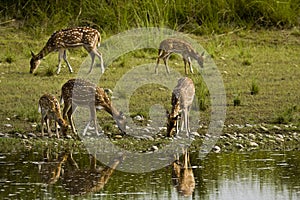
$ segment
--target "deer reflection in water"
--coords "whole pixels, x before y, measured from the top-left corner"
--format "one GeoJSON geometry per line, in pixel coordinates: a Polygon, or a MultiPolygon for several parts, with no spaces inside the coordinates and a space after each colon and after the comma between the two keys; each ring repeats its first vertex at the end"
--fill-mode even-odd
{"type": "Polygon", "coordinates": [[[109,165],[102,168],[98,167],[97,168],[96,157],[92,155],[90,155],[90,166],[89,168],[81,169],[69,170],[64,173],[62,177],[62,184],[65,189],[66,190],[72,195],[82,195],[87,193],[96,192],[102,190],[105,185],[106,184],[116,168],[124,158],[123,156],[118,157],[120,158],[113,159],[109,165]]]}
{"type": "Polygon", "coordinates": [[[79,168],[78,167],[77,163],[73,160],[72,153],[65,151],[59,154],[50,152],[51,151],[47,148],[44,152],[44,157],[43,155],[44,162],[43,164],[39,164],[38,169],[39,167],[39,173],[43,182],[47,184],[55,184],[59,179],[63,170],[62,169],[63,164],[67,161],[71,165],[77,168],[79,168]]]}
{"type": "Polygon", "coordinates": [[[179,156],[177,155],[175,156],[176,160],[172,163],[172,181],[174,185],[179,193],[180,194],[184,196],[190,196],[192,195],[195,188],[195,180],[192,168],[191,167],[189,156],[188,149],[183,149],[183,162],[180,162],[179,156]]]}
{"type": "Polygon", "coordinates": [[[125,156],[121,156],[115,159],[113,159],[109,165],[102,168],[98,167],[96,161],[96,157],[90,154],[90,159],[89,168],[80,169],[77,164],[73,158],[72,153],[67,151],[62,153],[58,155],[56,153],[56,158],[52,158],[49,154],[48,149],[44,153],[44,163],[39,165],[39,173],[41,176],[43,182],[47,184],[55,184],[60,178],[63,188],[67,191],[72,195],[83,195],[87,193],[96,192],[101,190],[106,184],[116,168],[123,160],[125,156]]]}

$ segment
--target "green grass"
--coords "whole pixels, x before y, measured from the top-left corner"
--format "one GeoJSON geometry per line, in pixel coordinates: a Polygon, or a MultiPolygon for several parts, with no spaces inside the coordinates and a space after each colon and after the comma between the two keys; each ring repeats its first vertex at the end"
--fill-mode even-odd
{"type": "Polygon", "coordinates": [[[50,33],[57,29],[70,26],[85,25],[92,26],[100,30],[104,34],[113,34],[134,27],[142,27],[163,26],[182,31],[198,34],[215,33],[226,32],[238,27],[254,28],[267,27],[287,28],[299,25],[299,16],[300,6],[299,0],[266,0],[262,1],[254,0],[184,0],[128,1],[112,0],[108,1],[102,0],[97,1],[83,0],[76,2],[71,0],[59,1],[45,1],[41,2],[36,0],[12,0],[0,2],[1,17],[2,25],[15,20],[20,22],[19,26],[23,27],[30,30],[33,35],[40,36],[46,33],[50,33]]]}
{"type": "MultiPolygon", "coordinates": [[[[196,40],[211,54],[223,77],[228,101],[226,124],[237,123],[241,124],[250,123],[274,123],[274,113],[282,113],[281,106],[295,105],[299,108],[300,91],[296,89],[300,86],[299,79],[300,75],[299,62],[300,41],[295,29],[280,31],[265,31],[240,30],[231,34],[197,36],[190,35],[196,40]],[[241,106],[234,108],[233,103],[237,91],[239,91],[239,98],[242,99],[241,106]],[[259,92],[255,95],[251,95],[249,91],[249,85],[259,87],[259,92]],[[242,65],[245,58],[251,58],[251,65],[242,65]],[[255,76],[255,84],[252,82],[255,76]]],[[[42,62],[35,75],[29,74],[30,50],[37,52],[42,48],[50,35],[45,35],[37,40],[36,36],[25,32],[12,26],[0,27],[0,43],[3,44],[0,54],[0,121],[0,132],[35,132],[36,128],[31,125],[40,122],[40,115],[37,110],[39,97],[45,93],[52,93],[59,99],[61,86],[69,79],[77,76],[80,65],[88,54],[82,49],[70,50],[69,55],[69,60],[75,72],[70,74],[67,67],[63,67],[59,76],[54,73],[58,62],[56,53],[49,54],[42,62]],[[4,124],[13,124],[12,128],[4,126],[4,124]],[[10,58],[7,62],[8,54],[10,58]]],[[[111,64],[99,82],[100,87],[113,89],[117,81],[127,72],[135,66],[156,62],[157,50],[146,50],[133,52],[125,55],[111,64]]],[[[171,110],[171,91],[162,89],[158,86],[145,86],[136,90],[130,101],[130,112],[124,114],[128,117],[140,114],[148,120],[149,114],[149,108],[155,103],[163,105],[165,109],[171,110]]],[[[209,124],[210,108],[209,92],[199,76],[189,75],[195,81],[197,102],[201,109],[201,122],[209,124]]],[[[111,117],[103,111],[99,114],[99,123],[108,131],[117,132],[114,126],[108,124],[115,124],[111,117]]],[[[184,75],[183,61],[179,56],[173,56],[169,64],[184,75]]],[[[297,123],[297,118],[293,118],[288,122],[297,123]]],[[[159,73],[166,73],[162,67],[159,73]]]]}

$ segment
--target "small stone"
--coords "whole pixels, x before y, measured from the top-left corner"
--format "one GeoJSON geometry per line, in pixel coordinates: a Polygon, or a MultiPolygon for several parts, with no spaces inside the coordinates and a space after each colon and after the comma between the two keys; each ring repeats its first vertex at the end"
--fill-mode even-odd
{"type": "Polygon", "coordinates": [[[73,136],[69,135],[64,136],[68,139],[72,139],[72,137],[73,136]]]}
{"type": "Polygon", "coordinates": [[[141,121],[145,120],[144,119],[142,116],[138,115],[134,117],[134,120],[141,121]]]}
{"type": "Polygon", "coordinates": [[[254,134],[250,133],[249,136],[250,139],[255,140],[256,138],[256,136],[254,134]]]}
{"type": "Polygon", "coordinates": [[[0,137],[4,137],[5,135],[6,134],[0,133],[0,137]]]}
{"type": "Polygon", "coordinates": [[[260,127],[263,131],[268,132],[268,129],[265,127],[261,125],[260,126],[260,127]]]}
{"type": "Polygon", "coordinates": [[[245,147],[241,144],[237,143],[235,146],[239,149],[243,149],[245,147]]]}
{"type": "Polygon", "coordinates": [[[151,149],[154,151],[157,151],[159,148],[158,147],[154,145],[154,147],[153,145],[151,149]]]}
{"type": "Polygon", "coordinates": [[[114,139],[122,139],[122,135],[116,135],[115,134],[114,139]]]}
{"type": "Polygon", "coordinates": [[[197,132],[191,132],[190,134],[196,137],[200,137],[200,134],[197,132]]]}
{"type": "Polygon", "coordinates": [[[282,129],[278,126],[274,125],[273,128],[277,130],[281,130],[282,129]]]}
{"type": "Polygon", "coordinates": [[[250,124],[246,124],[245,126],[249,128],[252,128],[254,126],[250,124]]]}
{"type": "Polygon", "coordinates": [[[249,144],[249,146],[254,147],[258,147],[259,146],[256,142],[250,141],[249,144]]]}
{"type": "Polygon", "coordinates": [[[159,129],[160,131],[165,130],[167,130],[167,128],[165,127],[159,127],[159,129]]]}
{"type": "Polygon", "coordinates": [[[216,145],[216,146],[213,147],[213,151],[216,153],[218,153],[222,150],[221,149],[220,147],[216,145]]]}
{"type": "Polygon", "coordinates": [[[23,135],[19,133],[15,133],[16,137],[22,138],[23,136],[23,135]]]}
{"type": "Polygon", "coordinates": [[[36,138],[37,136],[33,133],[31,132],[26,135],[29,137],[36,138]]]}
{"type": "Polygon", "coordinates": [[[11,128],[14,127],[10,124],[5,124],[3,125],[7,128],[11,128]]]}
{"type": "Polygon", "coordinates": [[[12,120],[8,117],[5,119],[8,121],[12,120]]]}

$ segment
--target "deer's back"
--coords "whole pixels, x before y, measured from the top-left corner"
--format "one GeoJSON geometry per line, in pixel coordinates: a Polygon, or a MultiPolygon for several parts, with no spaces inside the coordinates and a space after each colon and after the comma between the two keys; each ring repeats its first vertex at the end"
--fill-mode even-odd
{"type": "Polygon", "coordinates": [[[180,107],[183,108],[184,108],[191,105],[193,101],[195,92],[195,89],[193,81],[189,78],[187,77],[185,77],[180,79],[179,78],[177,86],[174,89],[172,95],[172,104],[176,102],[174,101],[179,101],[180,103],[180,107]]]}
{"type": "Polygon", "coordinates": [[[53,46],[59,48],[68,48],[86,45],[95,47],[97,45],[98,41],[100,38],[100,34],[97,30],[87,27],[79,27],[75,28],[63,29],[62,30],[54,32],[49,39],[47,43],[48,46],[53,46]]]}
{"type": "Polygon", "coordinates": [[[56,112],[60,112],[60,105],[58,101],[54,95],[49,94],[45,94],[40,98],[39,103],[40,108],[48,111],[56,112]]]}

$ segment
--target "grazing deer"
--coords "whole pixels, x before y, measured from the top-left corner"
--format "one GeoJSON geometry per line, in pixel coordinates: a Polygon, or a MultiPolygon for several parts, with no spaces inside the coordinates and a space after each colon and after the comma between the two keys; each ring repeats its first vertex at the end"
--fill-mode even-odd
{"type": "Polygon", "coordinates": [[[192,195],[195,188],[195,180],[193,171],[191,167],[188,150],[184,150],[183,148],[183,162],[180,162],[179,157],[180,156],[175,156],[176,160],[173,162],[172,167],[172,177],[173,183],[180,194],[184,196],[190,196],[192,195]]]}
{"type": "Polygon", "coordinates": [[[124,115],[120,112],[112,105],[110,100],[108,96],[105,92],[104,89],[99,87],[92,83],[82,79],[71,79],[62,86],[61,101],[62,104],[64,101],[63,116],[65,120],[68,116],[72,129],[73,133],[77,135],[73,120],[72,115],[78,106],[88,107],[90,110],[90,119],[87,125],[84,130],[83,134],[84,136],[89,126],[90,122],[93,122],[96,134],[99,135],[97,126],[96,121],[96,110],[100,110],[103,109],[111,115],[112,115],[122,133],[125,133],[125,123],[126,119],[124,115]]]}
{"type": "Polygon", "coordinates": [[[185,74],[188,74],[186,67],[187,62],[188,63],[190,70],[191,74],[193,71],[191,63],[191,58],[195,59],[202,68],[203,68],[204,57],[204,51],[200,56],[193,48],[190,44],[185,41],[181,39],[173,38],[169,38],[164,40],[160,43],[159,49],[157,63],[155,68],[155,72],[157,75],[158,71],[158,67],[160,59],[163,59],[166,69],[166,70],[168,74],[170,73],[168,65],[168,60],[172,53],[177,53],[182,55],[184,63],[185,70],[185,74]]]}
{"type": "Polygon", "coordinates": [[[31,68],[30,69],[30,73],[34,73],[34,72],[38,67],[40,63],[40,60],[50,53],[58,50],[59,54],[58,59],[57,74],[59,74],[61,69],[61,63],[62,57],[67,65],[71,74],[73,70],[67,59],[66,49],[69,49],[83,46],[87,50],[90,55],[92,59],[89,72],[90,73],[94,64],[94,60],[96,55],[100,60],[101,64],[101,72],[104,73],[104,70],[102,54],[97,50],[97,44],[100,45],[101,38],[100,34],[97,30],[87,27],[79,27],[75,28],[72,28],[60,30],[53,33],[42,50],[36,55],[32,51],[31,53],[32,57],[30,63],[31,68]]]}
{"type": "Polygon", "coordinates": [[[53,119],[55,123],[55,129],[57,137],[58,139],[59,137],[59,136],[57,124],[61,127],[61,131],[65,137],[68,127],[68,126],[66,122],[63,118],[61,114],[60,104],[59,103],[55,96],[50,94],[44,94],[39,100],[39,104],[38,109],[42,116],[41,119],[41,128],[42,136],[44,136],[44,122],[46,122],[47,129],[49,137],[53,136],[51,131],[50,124],[53,119]]]}
{"type": "Polygon", "coordinates": [[[177,135],[179,131],[178,126],[178,122],[179,118],[181,118],[181,131],[183,131],[184,125],[186,130],[186,134],[189,138],[190,127],[189,129],[189,113],[194,97],[195,92],[195,88],[193,82],[190,78],[186,77],[183,78],[179,78],[177,86],[174,89],[172,93],[172,109],[170,114],[167,110],[167,114],[168,119],[167,128],[167,136],[170,137],[172,136],[175,130],[177,135]],[[180,117],[181,113],[182,112],[184,117],[180,117]]]}

